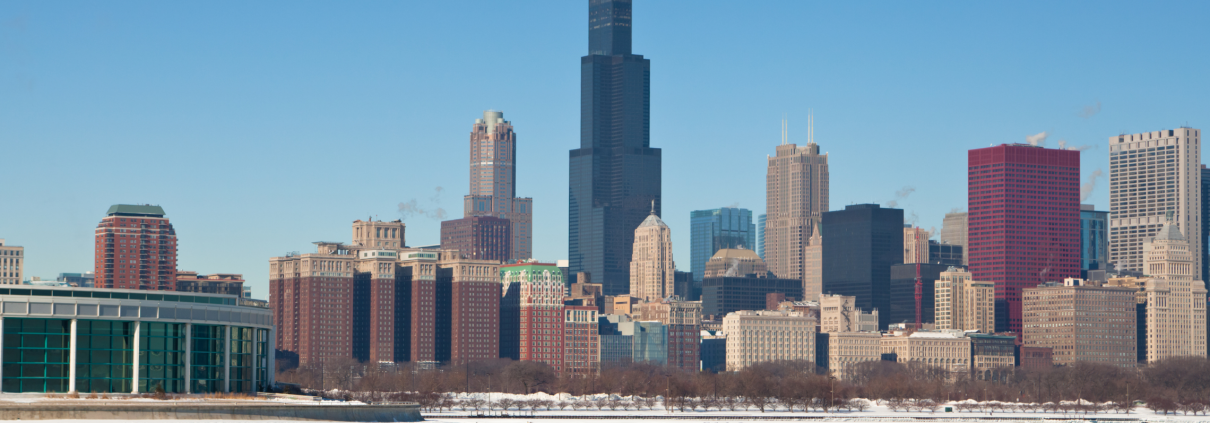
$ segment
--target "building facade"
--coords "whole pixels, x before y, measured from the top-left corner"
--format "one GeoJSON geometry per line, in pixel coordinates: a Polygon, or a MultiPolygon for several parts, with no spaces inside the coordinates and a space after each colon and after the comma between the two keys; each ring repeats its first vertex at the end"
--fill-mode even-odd
{"type": "Polygon", "coordinates": [[[564,343],[566,332],[564,323],[569,316],[565,315],[563,302],[568,293],[561,272],[555,264],[541,263],[529,261],[501,266],[502,299],[500,331],[502,339],[499,357],[525,361],[544,362],[561,373],[564,363],[564,343]]]}
{"type": "Polygon", "coordinates": [[[903,232],[903,259],[902,263],[906,264],[919,263],[930,263],[930,248],[929,248],[931,233],[919,227],[905,225],[903,232]]]}
{"type": "Polygon", "coordinates": [[[647,302],[659,301],[675,293],[675,275],[676,269],[673,257],[670,228],[655,214],[653,205],[652,213],[634,230],[634,242],[630,267],[630,283],[629,294],[647,302]]]}
{"type": "Polygon", "coordinates": [[[0,371],[0,391],[7,393],[149,393],[161,389],[167,393],[210,393],[225,392],[252,393],[265,390],[274,384],[274,329],[272,312],[263,301],[243,300],[235,296],[185,293],[155,294],[140,290],[45,287],[31,289],[0,287],[0,351],[4,351],[0,371]]]}
{"type": "Polygon", "coordinates": [[[176,291],[187,292],[221,294],[238,296],[242,297],[244,290],[244,280],[241,274],[220,274],[200,275],[196,272],[188,271],[177,271],[177,280],[176,291]]]}
{"type": "Polygon", "coordinates": [[[766,215],[764,235],[764,257],[771,271],[779,278],[802,280],[804,272],[804,249],[821,214],[829,210],[829,181],[828,154],[820,154],[820,148],[813,140],[813,117],[808,126],[808,144],[802,147],[787,142],[785,123],[783,122],[782,144],[776,147],[774,156],[767,157],[768,167],[766,181],[766,215]]]}
{"type": "Polygon", "coordinates": [[[968,212],[951,212],[945,214],[942,228],[940,236],[940,242],[944,244],[959,245],[962,247],[964,253],[962,262],[962,266],[966,266],[968,263],[966,258],[968,249],[968,212]]]}
{"type": "Polygon", "coordinates": [[[596,283],[602,283],[606,295],[620,295],[628,293],[634,230],[646,217],[653,201],[656,215],[661,215],[661,149],[650,147],[650,60],[631,53],[632,17],[630,0],[590,0],[589,5],[589,54],[581,58],[581,119],[580,148],[571,150],[569,156],[569,256],[571,273],[588,272],[596,283]]]}
{"type": "MultiPolygon", "coordinates": [[[[503,119],[503,112],[490,110],[484,112],[482,119],[476,119],[470,134],[470,161],[469,195],[464,197],[464,220],[473,217],[490,217],[507,220],[507,225],[490,221],[492,228],[498,229],[502,226],[507,226],[506,240],[498,240],[492,245],[508,252],[498,259],[464,253],[467,257],[508,262],[530,258],[532,254],[532,198],[518,198],[516,194],[516,146],[517,138],[511,122],[503,119]]],[[[443,222],[443,246],[445,241],[443,222]]]]}
{"type": "Polygon", "coordinates": [[[822,295],[819,302],[820,318],[820,332],[828,333],[845,332],[878,332],[879,313],[877,309],[867,312],[860,308],[856,307],[856,298],[851,296],[829,295],[822,295]]]}
{"type": "Polygon", "coordinates": [[[1070,365],[1080,361],[1096,362],[1132,368],[1136,362],[1136,339],[1135,290],[1130,288],[1103,286],[1080,286],[1081,280],[1068,278],[1064,284],[1049,283],[1023,290],[1023,347],[1043,347],[1052,349],[1053,363],[1061,365],[1070,365]]]}
{"type": "Polygon", "coordinates": [[[737,371],[757,363],[773,361],[815,361],[815,331],[816,319],[798,312],[761,310],[753,311],[746,310],[729,313],[723,318],[723,330],[727,335],[727,352],[726,367],[728,371],[737,371]]]}
{"type": "Polygon", "coordinates": [[[568,376],[579,377],[587,377],[595,375],[600,371],[600,343],[598,316],[598,309],[593,306],[565,306],[563,323],[564,331],[563,373],[568,376]]]}
{"type": "MultiPolygon", "coordinates": [[[[882,313],[890,308],[890,271],[892,265],[900,263],[903,257],[903,209],[882,208],[875,204],[849,205],[843,210],[823,213],[822,224],[827,234],[823,238],[823,252],[822,293],[856,297],[856,306],[865,310],[877,310],[882,313]]],[[[885,329],[890,322],[888,314],[880,314],[880,329],[885,329]]]]}
{"type": "Polygon", "coordinates": [[[1109,212],[1096,211],[1092,205],[1081,204],[1080,215],[1080,268],[1082,273],[1081,277],[1087,277],[1086,272],[1090,270],[1109,270],[1109,243],[1108,232],[1109,212]]]}
{"type": "Polygon", "coordinates": [[[1146,358],[1148,363],[1155,363],[1168,358],[1187,356],[1206,357],[1207,347],[1206,332],[1207,312],[1206,308],[1207,290],[1203,281],[1195,279],[1194,275],[1199,269],[1194,256],[1198,254],[1173,221],[1168,221],[1154,237],[1144,243],[1144,271],[1150,278],[1145,284],[1146,304],[1146,358]]]}
{"type": "Polygon", "coordinates": [[[998,331],[1021,333],[1021,290],[1044,282],[1079,276],[1079,218],[1080,170],[1079,151],[1045,148],[1022,144],[996,146],[968,151],[968,187],[969,233],[967,254],[970,272],[974,280],[994,282],[996,289],[998,331]]]}
{"type": "Polygon", "coordinates": [[[742,248],[752,250],[757,248],[756,240],[757,234],[751,210],[740,208],[725,207],[716,209],[691,211],[691,259],[690,266],[694,280],[699,281],[703,280],[705,272],[705,264],[719,249],[729,249],[742,248]]]}
{"type": "Polygon", "coordinates": [[[941,273],[935,283],[935,303],[936,329],[947,330],[974,331],[984,333],[991,333],[995,331],[995,293],[994,284],[990,282],[980,282],[971,280],[971,273],[961,268],[952,267],[941,273]]]}
{"type": "MultiPolygon", "coordinates": [[[[1200,129],[1183,128],[1121,135],[1108,138],[1110,160],[1110,206],[1109,227],[1110,259],[1119,270],[1143,272],[1143,243],[1157,234],[1166,221],[1165,213],[1173,210],[1178,227],[1186,233],[1201,227],[1201,158],[1200,129]]],[[[1202,247],[1206,240],[1202,237],[1190,238],[1190,248],[1198,252],[1194,257],[1197,273],[1192,275],[1194,280],[1202,280],[1201,267],[1205,253],[1202,247]]]]}
{"type": "Polygon", "coordinates": [[[1002,335],[967,333],[966,336],[970,339],[971,349],[971,372],[974,377],[984,380],[1003,380],[1013,372],[1016,359],[1016,336],[1010,335],[1002,335]]]}
{"type": "Polygon", "coordinates": [[[675,298],[668,298],[658,302],[645,303],[641,305],[641,315],[644,320],[659,321],[667,328],[668,337],[667,346],[668,356],[667,361],[668,365],[687,370],[698,370],[700,366],[700,340],[702,313],[702,303],[698,301],[681,301],[675,298]]]}
{"type": "Polygon", "coordinates": [[[6,244],[4,239],[0,239],[0,285],[18,285],[22,283],[24,275],[23,271],[24,253],[24,247],[16,246],[6,244]]]}
{"type": "Polygon", "coordinates": [[[916,305],[915,290],[917,269],[919,269],[921,286],[920,313],[922,325],[935,323],[935,284],[940,275],[950,267],[942,264],[921,264],[896,264],[891,267],[891,280],[889,292],[890,298],[890,306],[888,319],[890,323],[906,323],[914,327],[916,320],[916,305]]]}
{"type": "Polygon", "coordinates": [[[823,254],[823,243],[821,231],[821,225],[816,224],[812,230],[812,234],[803,250],[804,254],[803,260],[804,264],[803,287],[804,301],[818,301],[822,292],[823,254]]]}
{"type": "Polygon", "coordinates": [[[760,214],[757,219],[757,248],[756,248],[758,256],[762,258],[762,261],[765,257],[764,252],[765,243],[764,238],[765,234],[765,226],[767,215],[765,214],[760,214]]]}
{"type": "Polygon", "coordinates": [[[827,333],[828,345],[827,350],[828,368],[832,376],[842,379],[851,379],[850,371],[852,366],[858,363],[881,360],[881,343],[883,336],[878,332],[835,332],[827,333]]]}
{"type": "Polygon", "coordinates": [[[884,337],[880,343],[881,355],[894,354],[898,363],[918,363],[943,369],[952,373],[968,372],[971,367],[971,340],[963,335],[961,331],[918,331],[909,335],[905,334],[884,337]]]}
{"type": "Polygon", "coordinates": [[[176,286],[177,242],[175,231],[161,207],[148,205],[115,205],[110,207],[95,231],[95,286],[101,288],[156,290],[174,290],[176,286]]]}
{"type": "Polygon", "coordinates": [[[442,221],[440,232],[442,250],[457,250],[461,255],[478,260],[490,260],[502,263],[512,262],[513,252],[511,243],[515,237],[511,229],[512,223],[507,219],[490,216],[471,216],[454,220],[442,221]]]}

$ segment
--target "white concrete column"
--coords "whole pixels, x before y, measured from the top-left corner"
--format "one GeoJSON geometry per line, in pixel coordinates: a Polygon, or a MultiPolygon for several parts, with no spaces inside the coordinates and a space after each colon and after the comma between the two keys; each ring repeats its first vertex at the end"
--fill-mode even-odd
{"type": "Polygon", "coordinates": [[[224,334],[223,338],[224,354],[224,361],[223,365],[224,371],[223,384],[223,392],[228,393],[230,392],[230,366],[231,340],[231,325],[224,325],[224,334]]]}
{"type": "Polygon", "coordinates": [[[185,365],[184,376],[184,393],[191,393],[191,340],[192,336],[191,331],[191,323],[185,323],[184,333],[185,347],[185,354],[184,361],[185,365]]]}
{"type": "Polygon", "coordinates": [[[267,363],[266,376],[268,380],[268,385],[273,386],[275,383],[275,350],[276,346],[275,342],[276,328],[274,325],[269,331],[268,340],[267,363]]]}
{"type": "MultiPolygon", "coordinates": [[[[253,396],[258,391],[258,387],[257,383],[258,375],[257,368],[258,370],[259,358],[256,352],[257,346],[258,344],[254,336],[253,347],[252,361],[251,372],[251,387],[253,396]]],[[[252,329],[255,331],[257,329],[252,329]]]]}
{"type": "Polygon", "coordinates": [[[78,319],[72,319],[70,327],[69,346],[69,392],[76,392],[77,360],[77,347],[78,319]]]}
{"type": "Polygon", "coordinates": [[[138,385],[140,377],[140,363],[141,323],[138,321],[133,322],[135,326],[133,346],[132,365],[132,394],[139,394],[139,389],[138,385]]]}

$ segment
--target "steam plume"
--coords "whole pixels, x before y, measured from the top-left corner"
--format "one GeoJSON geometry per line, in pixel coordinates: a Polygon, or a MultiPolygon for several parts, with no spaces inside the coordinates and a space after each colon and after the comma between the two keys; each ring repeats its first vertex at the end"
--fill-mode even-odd
{"type": "Polygon", "coordinates": [[[1084,106],[1078,114],[1081,117],[1086,119],[1091,117],[1097,114],[1101,111],[1101,101],[1096,101],[1093,105],[1084,106]]]}
{"type": "Polygon", "coordinates": [[[408,201],[399,203],[398,210],[403,221],[411,217],[416,216],[427,217],[437,220],[441,220],[446,217],[446,213],[444,209],[439,207],[440,199],[440,195],[443,190],[442,186],[435,187],[435,192],[433,196],[428,199],[432,206],[422,207],[419,205],[418,200],[414,198],[408,201]]]}
{"type": "Polygon", "coordinates": [[[1080,201],[1085,202],[1090,196],[1095,189],[1098,178],[1102,177],[1103,173],[1102,169],[1096,169],[1090,174],[1088,176],[1085,183],[1081,187],[1081,194],[1080,201]]]}
{"type": "Polygon", "coordinates": [[[917,189],[911,186],[904,186],[901,190],[896,191],[894,199],[891,200],[886,203],[887,207],[894,208],[898,207],[899,201],[905,199],[917,189]]]}
{"type": "Polygon", "coordinates": [[[1036,146],[1045,146],[1045,141],[1048,137],[1048,133],[1044,131],[1040,133],[1032,135],[1026,137],[1026,141],[1031,145],[1036,146]]]}

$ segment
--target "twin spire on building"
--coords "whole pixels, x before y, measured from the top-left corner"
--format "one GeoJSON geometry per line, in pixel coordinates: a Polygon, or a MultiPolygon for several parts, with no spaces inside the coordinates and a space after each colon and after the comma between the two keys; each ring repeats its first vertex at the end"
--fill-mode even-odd
{"type": "MultiPolygon", "coordinates": [[[[808,130],[807,132],[808,144],[814,144],[814,128],[813,109],[809,109],[808,118],[808,130]]],[[[781,145],[785,145],[788,144],[788,122],[784,113],[781,125],[781,145]]]]}

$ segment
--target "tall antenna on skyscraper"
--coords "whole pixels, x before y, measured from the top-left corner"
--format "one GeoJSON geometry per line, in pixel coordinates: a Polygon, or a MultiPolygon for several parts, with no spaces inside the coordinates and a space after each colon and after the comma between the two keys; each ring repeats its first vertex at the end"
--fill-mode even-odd
{"type": "Polygon", "coordinates": [[[783,118],[781,122],[781,144],[783,145],[787,144],[787,134],[788,126],[785,114],[783,112],[783,118]]]}
{"type": "Polygon", "coordinates": [[[813,130],[814,130],[813,121],[813,109],[809,109],[808,124],[808,144],[814,143],[813,130]]]}

